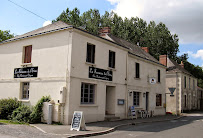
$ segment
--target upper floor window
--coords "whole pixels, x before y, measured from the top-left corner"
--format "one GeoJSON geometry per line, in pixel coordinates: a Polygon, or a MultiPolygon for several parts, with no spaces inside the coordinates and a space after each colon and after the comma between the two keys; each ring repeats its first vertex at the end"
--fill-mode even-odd
{"type": "Polygon", "coordinates": [[[189,90],[190,88],[190,77],[189,79],[189,90]]]}
{"type": "Polygon", "coordinates": [[[160,74],[161,76],[160,71],[160,70],[158,70],[158,82],[160,82],[160,76],[161,78],[160,74]]]}
{"type": "Polygon", "coordinates": [[[29,87],[30,83],[28,82],[23,82],[22,85],[22,99],[29,99],[29,87]]]}
{"type": "Polygon", "coordinates": [[[184,88],[186,88],[186,76],[184,76],[184,88]]]}
{"type": "Polygon", "coordinates": [[[115,68],[115,52],[109,50],[109,67],[111,68],[115,68]]]}
{"type": "Polygon", "coordinates": [[[93,63],[95,63],[95,45],[87,43],[87,49],[86,62],[93,63]]]}
{"type": "Polygon", "coordinates": [[[135,65],[135,76],[136,78],[140,78],[140,65],[141,64],[137,63],[135,65]]]}
{"type": "Polygon", "coordinates": [[[193,80],[193,90],[195,90],[195,80],[193,80]]]}
{"type": "Polygon", "coordinates": [[[31,63],[32,47],[33,46],[25,46],[24,49],[24,63],[31,63]]]}

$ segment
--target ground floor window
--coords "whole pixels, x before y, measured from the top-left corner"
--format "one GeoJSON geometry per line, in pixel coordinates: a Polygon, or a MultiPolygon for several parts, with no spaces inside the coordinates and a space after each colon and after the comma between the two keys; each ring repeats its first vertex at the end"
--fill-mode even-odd
{"type": "Polygon", "coordinates": [[[188,96],[184,95],[184,105],[186,108],[187,104],[187,97],[188,96]]]}
{"type": "Polygon", "coordinates": [[[156,106],[162,106],[162,94],[156,94],[156,106]]]}
{"type": "Polygon", "coordinates": [[[23,82],[22,85],[22,99],[29,99],[29,89],[30,83],[28,82],[23,82]]]}
{"type": "Polygon", "coordinates": [[[81,104],[94,104],[94,100],[95,88],[95,84],[83,83],[81,85],[81,104]]]}
{"type": "Polygon", "coordinates": [[[133,105],[135,106],[139,106],[139,102],[140,102],[139,98],[140,96],[140,92],[133,92],[133,105]]]}

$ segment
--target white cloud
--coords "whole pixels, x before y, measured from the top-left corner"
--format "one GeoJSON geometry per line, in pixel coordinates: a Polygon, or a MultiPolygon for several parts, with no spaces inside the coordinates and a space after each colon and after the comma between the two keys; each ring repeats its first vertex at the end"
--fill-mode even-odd
{"type": "Polygon", "coordinates": [[[43,28],[44,27],[48,25],[53,23],[52,22],[48,20],[49,21],[45,21],[43,24],[43,28]]]}
{"type": "Polygon", "coordinates": [[[190,51],[188,51],[188,54],[192,55],[192,57],[197,58],[201,58],[203,61],[203,49],[199,50],[198,49],[197,53],[194,53],[190,51]]]}
{"type": "Polygon", "coordinates": [[[108,1],[113,5],[115,6],[115,9],[113,9],[116,13],[122,17],[137,17],[135,16],[142,18],[148,22],[152,20],[156,21],[157,23],[162,22],[166,24],[169,28],[171,32],[177,33],[179,36],[181,44],[182,43],[203,43],[203,23],[202,25],[203,19],[202,17],[203,13],[203,1],[201,0],[147,0],[106,0],[108,1]]]}

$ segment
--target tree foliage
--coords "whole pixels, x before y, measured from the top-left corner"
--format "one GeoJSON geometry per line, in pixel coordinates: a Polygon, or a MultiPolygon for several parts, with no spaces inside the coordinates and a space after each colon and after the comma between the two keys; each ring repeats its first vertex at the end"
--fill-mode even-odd
{"type": "Polygon", "coordinates": [[[5,31],[0,30],[0,42],[1,42],[8,39],[15,37],[14,36],[14,35],[9,33],[11,32],[7,30],[5,31]]]}

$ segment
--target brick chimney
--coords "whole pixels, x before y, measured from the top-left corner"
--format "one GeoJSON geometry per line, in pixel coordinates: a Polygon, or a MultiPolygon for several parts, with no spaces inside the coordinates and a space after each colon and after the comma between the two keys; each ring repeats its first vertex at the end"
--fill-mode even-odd
{"type": "Polygon", "coordinates": [[[141,49],[148,53],[149,53],[149,47],[141,47],[141,49]]]}
{"type": "Polygon", "coordinates": [[[167,66],[167,55],[160,55],[159,58],[159,62],[164,65],[167,66]]]}
{"type": "Polygon", "coordinates": [[[105,35],[110,33],[111,32],[111,28],[109,27],[104,27],[100,29],[99,32],[100,37],[101,36],[105,36],[105,35]]]}
{"type": "Polygon", "coordinates": [[[182,64],[178,64],[183,68],[184,68],[184,64],[182,60],[181,63],[182,64]]]}

